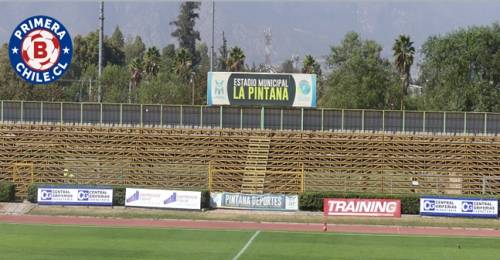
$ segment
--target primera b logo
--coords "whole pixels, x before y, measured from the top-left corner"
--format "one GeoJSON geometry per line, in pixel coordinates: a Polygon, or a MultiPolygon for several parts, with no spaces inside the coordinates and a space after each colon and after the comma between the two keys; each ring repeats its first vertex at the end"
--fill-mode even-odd
{"type": "Polygon", "coordinates": [[[72,59],[72,41],[70,36],[64,25],[52,17],[44,16],[33,16],[23,21],[14,29],[9,42],[9,54],[11,65],[18,75],[31,84],[48,84],[60,78],[69,67],[72,59]]]}

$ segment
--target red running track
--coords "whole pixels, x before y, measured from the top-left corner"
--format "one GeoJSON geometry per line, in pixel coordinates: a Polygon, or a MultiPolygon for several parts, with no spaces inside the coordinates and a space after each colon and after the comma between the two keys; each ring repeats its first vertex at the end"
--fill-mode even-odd
{"type": "MultiPolygon", "coordinates": [[[[30,224],[69,225],[96,226],[127,227],[145,227],[168,228],[208,229],[251,230],[264,230],[287,231],[312,232],[323,232],[323,224],[291,223],[268,223],[225,221],[191,220],[174,220],[164,219],[160,220],[144,219],[125,219],[107,218],[89,217],[55,216],[21,215],[0,215],[0,222],[5,223],[30,224]]],[[[451,236],[499,237],[500,237],[500,230],[490,229],[468,228],[423,227],[382,226],[372,225],[335,225],[329,224],[327,232],[348,233],[392,234],[403,235],[451,236]]]]}

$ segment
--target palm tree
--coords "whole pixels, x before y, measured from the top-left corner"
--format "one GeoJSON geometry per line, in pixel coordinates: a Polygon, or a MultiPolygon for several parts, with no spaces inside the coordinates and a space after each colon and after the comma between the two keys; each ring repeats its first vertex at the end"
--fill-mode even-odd
{"type": "Polygon", "coordinates": [[[242,49],[238,47],[232,47],[230,51],[228,60],[227,65],[229,69],[229,71],[234,72],[243,70],[246,56],[245,55],[242,49]]]}
{"type": "Polygon", "coordinates": [[[174,73],[186,82],[188,82],[189,79],[191,74],[191,69],[192,61],[191,56],[187,49],[183,48],[180,48],[177,52],[175,57],[173,71],[174,69],[174,73]]]}
{"type": "Polygon", "coordinates": [[[142,60],[139,58],[135,58],[131,63],[129,66],[130,77],[128,95],[128,102],[131,103],[132,101],[132,88],[136,89],[143,77],[144,69],[144,68],[142,60]]]}
{"type": "Polygon", "coordinates": [[[317,74],[319,78],[321,75],[321,71],[320,66],[316,61],[312,55],[306,55],[304,59],[303,64],[302,72],[304,73],[313,74],[317,74]]]}
{"type": "Polygon", "coordinates": [[[161,58],[159,50],[155,47],[150,47],[152,48],[148,48],[145,54],[144,59],[144,71],[147,77],[149,78],[154,77],[158,74],[160,67],[161,58]]]}
{"type": "Polygon", "coordinates": [[[411,41],[409,36],[405,35],[400,35],[395,41],[393,46],[395,65],[400,75],[402,80],[401,99],[401,110],[405,109],[404,108],[403,100],[407,93],[409,87],[410,75],[410,69],[413,63],[415,51],[415,48],[412,46],[413,42],[411,41]]]}

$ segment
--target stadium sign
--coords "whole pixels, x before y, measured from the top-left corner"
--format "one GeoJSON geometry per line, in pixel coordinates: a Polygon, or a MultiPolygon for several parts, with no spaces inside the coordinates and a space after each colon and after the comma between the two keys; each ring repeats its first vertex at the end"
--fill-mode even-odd
{"type": "Polygon", "coordinates": [[[38,204],[43,205],[87,205],[100,206],[112,206],[113,196],[113,190],[110,188],[96,188],[74,187],[52,187],[49,186],[45,187],[39,187],[37,197],[38,204]]]}
{"type": "Polygon", "coordinates": [[[45,16],[34,16],[24,20],[14,29],[9,42],[9,56],[11,65],[18,75],[26,81],[32,84],[47,84],[59,79],[69,67],[71,62],[73,49],[71,37],[63,24],[51,17],[45,16]]]}
{"type": "Polygon", "coordinates": [[[436,197],[422,197],[420,200],[420,215],[425,216],[437,216],[460,217],[492,218],[498,218],[498,199],[466,198],[458,198],[436,197]]]}
{"type": "Polygon", "coordinates": [[[210,196],[211,196],[211,206],[215,208],[223,208],[246,209],[271,210],[285,211],[292,210],[298,210],[298,195],[269,194],[253,194],[231,193],[222,193],[212,192],[210,196]]]}
{"type": "Polygon", "coordinates": [[[134,207],[168,208],[175,209],[201,209],[201,192],[188,191],[168,190],[144,189],[130,188],[126,188],[125,202],[125,206],[134,207]]]}
{"type": "Polygon", "coordinates": [[[214,105],[256,106],[300,107],[316,107],[316,74],[279,74],[267,73],[215,72],[209,72],[207,86],[207,105],[214,105]]]}
{"type": "Polygon", "coordinates": [[[324,216],[351,216],[374,217],[401,217],[401,201],[392,199],[354,199],[332,198],[325,198],[323,206],[324,208],[324,216]]]}

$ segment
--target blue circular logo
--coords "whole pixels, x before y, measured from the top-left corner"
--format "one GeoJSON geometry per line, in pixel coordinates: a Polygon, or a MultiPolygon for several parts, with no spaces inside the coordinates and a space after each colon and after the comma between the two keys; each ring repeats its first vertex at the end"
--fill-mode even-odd
{"type": "Polygon", "coordinates": [[[299,86],[302,93],[306,95],[311,91],[311,87],[307,80],[302,80],[299,82],[299,86]]]}
{"type": "Polygon", "coordinates": [[[69,67],[71,62],[73,49],[71,36],[62,23],[51,17],[39,15],[31,17],[23,21],[14,29],[9,42],[9,54],[11,65],[18,75],[31,84],[47,84],[59,79],[69,67]]]}

